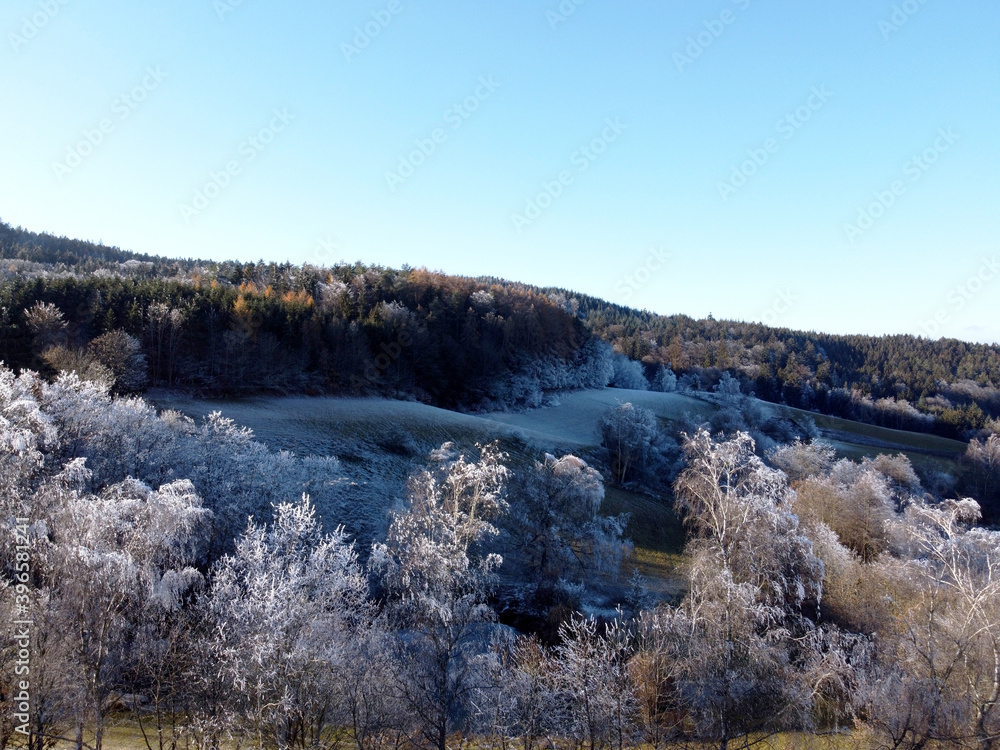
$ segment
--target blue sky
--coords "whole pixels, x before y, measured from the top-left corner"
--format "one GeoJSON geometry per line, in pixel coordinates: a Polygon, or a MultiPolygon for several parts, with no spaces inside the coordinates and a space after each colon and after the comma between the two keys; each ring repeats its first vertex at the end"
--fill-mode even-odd
{"type": "Polygon", "coordinates": [[[984,0],[948,4],[940,0],[810,2],[727,0],[664,3],[599,0],[363,1],[177,0],[168,4],[71,0],[6,0],[0,7],[0,219],[16,225],[168,256],[326,263],[345,259],[563,286],[655,312],[750,320],[828,332],[905,333],[1000,342],[1000,4],[984,0]]]}

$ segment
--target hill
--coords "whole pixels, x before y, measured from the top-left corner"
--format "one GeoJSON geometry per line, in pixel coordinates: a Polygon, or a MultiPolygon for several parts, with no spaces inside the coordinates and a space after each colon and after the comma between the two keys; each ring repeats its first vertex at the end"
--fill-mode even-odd
{"type": "Polygon", "coordinates": [[[540,406],[561,391],[606,385],[612,375],[610,353],[601,342],[641,364],[650,383],[662,368],[672,368],[682,388],[709,391],[726,372],[738,378],[744,391],[769,401],[880,426],[963,438],[1000,424],[1000,347],[906,336],[840,336],[734,321],[655,315],[563,289],[537,287],[495,278],[470,279],[406,267],[399,269],[343,263],[331,267],[168,259],[0,225],[0,358],[16,368],[29,367],[49,372],[78,358],[99,336],[121,330],[138,340],[146,360],[145,375],[153,386],[181,387],[205,394],[278,393],[403,396],[442,407],[484,410],[540,406]],[[39,331],[25,315],[39,304],[54,306],[60,317],[49,331],[39,331]]]}
{"type": "MultiPolygon", "coordinates": [[[[586,322],[588,329],[630,358],[645,363],[649,377],[661,366],[672,368],[684,384],[696,389],[710,389],[726,371],[738,378],[746,391],[766,400],[882,426],[937,433],[951,437],[984,427],[989,420],[1000,418],[1000,347],[949,339],[934,340],[908,335],[839,335],[801,331],[750,322],[692,318],[683,314],[662,315],[621,305],[556,287],[529,287],[566,305],[586,322]]],[[[497,279],[483,278],[484,282],[498,283],[497,279]]]]}

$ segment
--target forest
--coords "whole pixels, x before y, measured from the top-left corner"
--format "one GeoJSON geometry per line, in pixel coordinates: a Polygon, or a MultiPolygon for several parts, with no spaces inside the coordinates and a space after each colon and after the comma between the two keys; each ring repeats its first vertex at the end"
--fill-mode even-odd
{"type": "Polygon", "coordinates": [[[604,386],[615,355],[643,364],[643,379],[630,378],[630,387],[662,387],[661,368],[675,388],[710,391],[726,372],[759,398],[882,426],[960,437],[985,436],[1000,415],[1000,347],[943,339],[936,341],[910,336],[841,336],[793,331],[754,323],[651,314],[562,289],[543,289],[493,278],[468,279],[415,268],[390,269],[360,264],[306,265],[196,261],[154,257],[0,225],[0,359],[16,369],[27,367],[52,375],[61,369],[100,366],[123,373],[125,334],[136,341],[145,359],[144,373],[116,383],[120,393],[152,386],[185,387],[203,393],[368,393],[416,399],[448,408],[480,410],[533,407],[560,390],[604,386]]]}
{"type": "Polygon", "coordinates": [[[728,372],[759,398],[856,420],[901,429],[931,432],[951,436],[978,429],[1000,413],[1000,351],[996,345],[974,344],[953,339],[932,340],[908,335],[835,335],[778,328],[759,323],[708,319],[696,320],[684,315],[664,316],[620,306],[596,298],[550,288],[543,293],[573,297],[574,308],[590,330],[631,359],[643,362],[649,371],[664,365],[682,377],[681,386],[707,389],[718,382],[722,373],[728,372]]]}

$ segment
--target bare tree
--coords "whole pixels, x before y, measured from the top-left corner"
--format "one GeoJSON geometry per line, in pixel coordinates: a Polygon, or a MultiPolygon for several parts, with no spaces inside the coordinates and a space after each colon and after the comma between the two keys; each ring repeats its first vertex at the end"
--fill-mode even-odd
{"type": "Polygon", "coordinates": [[[98,337],[88,344],[88,353],[97,361],[111,372],[114,377],[114,388],[119,392],[135,392],[141,390],[147,382],[147,369],[146,358],[142,351],[141,344],[138,340],[122,330],[115,330],[98,337]]]}
{"type": "Polygon", "coordinates": [[[823,570],[789,505],[792,498],[783,473],[767,468],[754,453],[753,440],[743,432],[724,442],[714,442],[704,429],[685,440],[684,448],[688,465],[675,482],[676,504],[693,533],[686,550],[690,558],[689,590],[671,626],[687,632],[675,658],[679,661],[678,690],[701,735],[718,739],[720,750],[726,750],[731,740],[757,732],[804,725],[811,703],[799,686],[799,673],[792,667],[792,637],[808,627],[800,609],[807,600],[819,601],[823,570]]]}
{"type": "Polygon", "coordinates": [[[496,553],[476,554],[479,545],[498,533],[492,521],[508,507],[503,495],[510,471],[502,464],[505,457],[495,444],[482,447],[479,461],[469,462],[447,443],[431,455],[432,465],[410,477],[408,506],[394,517],[385,542],[373,546],[371,565],[380,576],[386,594],[387,614],[394,626],[404,630],[397,647],[398,689],[424,740],[441,750],[446,750],[448,736],[468,709],[467,700],[485,679],[489,629],[482,627],[494,618],[485,600],[492,572],[503,561],[496,553]]]}

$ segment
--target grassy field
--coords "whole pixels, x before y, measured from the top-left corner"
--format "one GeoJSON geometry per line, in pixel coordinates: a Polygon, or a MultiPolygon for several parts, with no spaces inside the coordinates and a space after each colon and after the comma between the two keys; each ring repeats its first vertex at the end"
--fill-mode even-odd
{"type": "Polygon", "coordinates": [[[707,402],[685,394],[606,388],[574,392],[560,395],[558,405],[521,413],[486,413],[482,418],[521,430],[536,439],[546,439],[554,445],[598,446],[601,441],[599,426],[602,415],[610,408],[620,403],[630,402],[638,406],[649,409],[662,420],[675,420],[687,414],[708,418],[716,408],[707,402]]]}
{"type": "MultiPolygon", "coordinates": [[[[306,453],[342,455],[349,445],[359,440],[376,440],[397,430],[405,431],[419,441],[437,445],[449,439],[458,443],[502,439],[549,451],[589,449],[600,445],[599,422],[604,411],[619,403],[630,402],[653,411],[660,419],[668,422],[687,415],[705,419],[718,408],[708,400],[693,395],[605,388],[563,394],[558,405],[524,412],[500,412],[481,414],[463,414],[418,403],[374,398],[347,398],[273,397],[236,400],[197,400],[163,392],[149,393],[149,399],[160,408],[173,408],[197,418],[217,409],[241,424],[253,428],[259,439],[274,448],[306,453]]],[[[800,422],[811,420],[829,440],[867,455],[900,451],[953,461],[965,451],[965,443],[933,435],[890,429],[764,402],[765,408],[773,414],[800,422]]]]}
{"type": "Polygon", "coordinates": [[[680,555],[684,542],[683,528],[680,519],[669,505],[640,494],[607,485],[604,502],[600,511],[605,515],[630,514],[627,533],[637,547],[668,555],[680,555]]]}
{"type": "Polygon", "coordinates": [[[600,512],[605,515],[630,514],[625,534],[634,543],[634,558],[632,564],[647,581],[648,586],[652,592],[664,599],[672,599],[683,592],[683,562],[684,530],[680,519],[668,505],[643,495],[606,485],[605,499],[600,512]]]}
{"type": "Polygon", "coordinates": [[[839,432],[894,446],[952,456],[964,453],[967,445],[963,442],[935,435],[888,428],[853,421],[833,416],[824,415],[782,405],[768,404],[775,412],[796,420],[811,419],[822,432],[839,432]]]}

